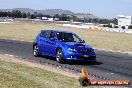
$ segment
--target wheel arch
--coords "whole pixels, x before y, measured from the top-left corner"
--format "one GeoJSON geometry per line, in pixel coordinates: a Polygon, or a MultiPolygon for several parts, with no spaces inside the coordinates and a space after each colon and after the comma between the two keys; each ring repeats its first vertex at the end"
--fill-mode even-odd
{"type": "Polygon", "coordinates": [[[58,50],[61,49],[62,51],[62,48],[58,47],[56,50],[56,54],[58,50]]]}
{"type": "Polygon", "coordinates": [[[33,44],[33,48],[34,50],[34,46],[39,44],[35,43],[33,44]]]}

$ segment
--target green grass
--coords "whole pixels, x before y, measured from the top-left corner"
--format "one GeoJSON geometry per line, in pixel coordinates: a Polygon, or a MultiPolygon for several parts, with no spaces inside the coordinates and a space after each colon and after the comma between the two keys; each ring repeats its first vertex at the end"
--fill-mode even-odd
{"type": "MultiPolygon", "coordinates": [[[[70,77],[69,77],[55,73],[48,71],[42,69],[36,68],[27,67],[26,65],[22,65],[14,63],[3,61],[0,60],[0,88],[82,88],[79,83],[77,79],[70,77]]],[[[95,88],[93,87],[87,87],[90,88],[95,88]]]]}
{"type": "Polygon", "coordinates": [[[74,32],[80,36],[80,37],[86,41],[86,43],[96,48],[106,49],[110,50],[123,51],[131,51],[132,53],[132,46],[131,48],[132,42],[132,34],[121,33],[109,32],[101,31],[97,31],[81,29],[66,27],[64,27],[60,25],[61,26],[54,24],[56,23],[48,23],[44,22],[43,24],[33,24],[29,22],[21,23],[23,22],[16,22],[12,24],[0,24],[0,38],[16,39],[19,40],[29,41],[33,41],[35,37],[39,32],[42,29],[58,29],[68,31],[74,32]]]}

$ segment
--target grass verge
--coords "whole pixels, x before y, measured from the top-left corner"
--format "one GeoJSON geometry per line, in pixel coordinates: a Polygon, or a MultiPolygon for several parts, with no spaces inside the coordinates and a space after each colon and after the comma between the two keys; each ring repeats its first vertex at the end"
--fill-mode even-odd
{"type": "MultiPolygon", "coordinates": [[[[70,71],[67,73],[68,72],[61,69],[58,69],[54,67],[52,67],[48,65],[43,65],[36,63],[27,61],[20,58],[17,58],[13,56],[5,55],[0,54],[0,88],[83,88],[79,83],[77,79],[80,75],[80,74],[71,73],[70,71]]],[[[112,86],[108,87],[104,86],[89,86],[84,88],[118,88],[116,87],[112,86]]],[[[119,88],[121,87],[117,87],[119,88]]]]}
{"type": "MultiPolygon", "coordinates": [[[[69,77],[55,73],[48,71],[37,68],[33,68],[25,66],[25,65],[8,62],[0,60],[0,88],[81,88],[81,87],[77,79],[70,77],[69,77]]],[[[90,87],[88,88],[92,88],[94,87],[90,87]]]]}

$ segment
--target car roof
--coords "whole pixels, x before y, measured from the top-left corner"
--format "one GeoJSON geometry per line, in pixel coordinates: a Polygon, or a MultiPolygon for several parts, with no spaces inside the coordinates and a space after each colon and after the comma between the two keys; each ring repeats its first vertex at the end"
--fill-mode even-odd
{"type": "Polygon", "coordinates": [[[41,32],[48,31],[59,32],[71,33],[72,33],[74,32],[70,32],[61,30],[41,30],[41,32]]]}

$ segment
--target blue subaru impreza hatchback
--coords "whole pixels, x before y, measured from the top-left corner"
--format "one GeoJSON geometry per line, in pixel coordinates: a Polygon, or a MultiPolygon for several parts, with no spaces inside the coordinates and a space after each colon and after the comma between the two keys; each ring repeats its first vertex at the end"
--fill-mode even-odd
{"type": "Polygon", "coordinates": [[[35,57],[37,57],[41,55],[51,56],[56,58],[56,61],[60,62],[58,63],[63,63],[65,61],[96,61],[96,53],[92,47],[87,45],[85,45],[85,41],[80,39],[79,36],[74,33],[70,32],[61,31],[55,30],[41,30],[41,31],[37,36],[34,41],[33,46],[33,53],[35,57]]]}

